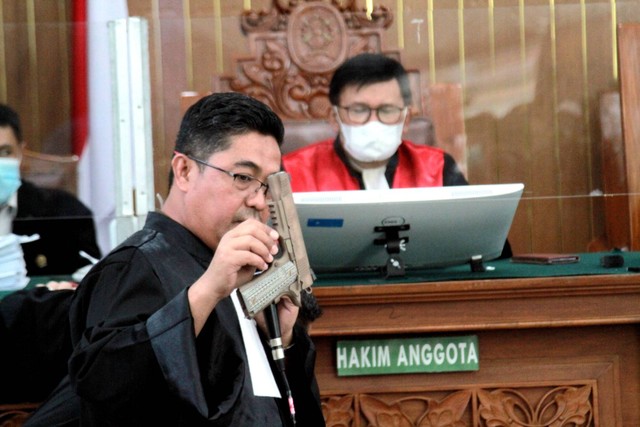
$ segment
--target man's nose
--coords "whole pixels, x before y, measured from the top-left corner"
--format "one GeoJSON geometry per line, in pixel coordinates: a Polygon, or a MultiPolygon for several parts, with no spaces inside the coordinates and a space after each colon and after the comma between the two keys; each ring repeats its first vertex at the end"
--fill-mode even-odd
{"type": "Polygon", "coordinates": [[[371,112],[369,118],[366,123],[368,123],[374,120],[381,122],[378,116],[378,112],[376,108],[371,108],[371,112]]]}
{"type": "Polygon", "coordinates": [[[247,204],[250,206],[254,206],[258,209],[264,209],[267,204],[267,194],[261,188],[257,191],[249,193],[246,198],[247,204]]]}

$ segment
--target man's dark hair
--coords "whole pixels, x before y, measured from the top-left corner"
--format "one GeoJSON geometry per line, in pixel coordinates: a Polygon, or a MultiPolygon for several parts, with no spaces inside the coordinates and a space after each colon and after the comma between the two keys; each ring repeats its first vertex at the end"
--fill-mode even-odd
{"type": "Polygon", "coordinates": [[[355,86],[359,89],[364,86],[396,79],[400,87],[405,106],[410,106],[412,99],[411,88],[407,72],[401,64],[396,60],[382,54],[364,53],[355,56],[347,60],[337,68],[331,80],[329,88],[329,99],[332,105],[339,105],[340,100],[340,96],[345,87],[350,86],[355,86]]]}
{"type": "MultiPolygon", "coordinates": [[[[272,136],[281,146],[284,135],[284,127],[280,118],[265,104],[249,96],[240,93],[229,92],[212,94],[202,98],[189,108],[183,117],[177,136],[174,151],[199,159],[206,160],[214,153],[228,148],[232,137],[253,132],[257,132],[266,136],[272,136]]],[[[174,175],[170,172],[170,185],[174,175]]]]}
{"type": "Polygon", "coordinates": [[[20,120],[18,113],[6,104],[0,104],[0,127],[10,127],[13,131],[15,135],[18,142],[22,142],[22,130],[20,120]]]}

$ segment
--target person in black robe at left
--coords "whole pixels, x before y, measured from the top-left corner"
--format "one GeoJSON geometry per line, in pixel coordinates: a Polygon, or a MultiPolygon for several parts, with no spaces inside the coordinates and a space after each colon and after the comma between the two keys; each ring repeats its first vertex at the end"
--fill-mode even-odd
{"type": "Polygon", "coordinates": [[[280,147],[284,130],[281,120],[264,104],[243,94],[220,93],[206,96],[187,110],[178,133],[171,165],[169,194],[160,211],[149,213],[145,225],[93,267],[80,284],[70,310],[71,335],[75,347],[69,362],[69,386],[61,389],[27,422],[27,426],[50,425],[131,426],[143,425],[265,427],[294,425],[285,384],[289,384],[298,426],[325,426],[314,369],[316,351],[305,328],[295,323],[300,309],[286,296],[279,300],[277,308],[286,363],[285,382],[271,359],[266,321],[260,312],[253,322],[244,317],[235,289],[252,279],[256,270],[265,270],[278,252],[278,233],[266,224],[269,214],[267,177],[280,171],[280,147]],[[73,408],[78,401],[80,408],[76,419],[63,420],[58,415],[73,408]],[[265,363],[262,367],[255,364],[254,356],[265,363]],[[70,391],[78,398],[69,400],[70,391]]]}

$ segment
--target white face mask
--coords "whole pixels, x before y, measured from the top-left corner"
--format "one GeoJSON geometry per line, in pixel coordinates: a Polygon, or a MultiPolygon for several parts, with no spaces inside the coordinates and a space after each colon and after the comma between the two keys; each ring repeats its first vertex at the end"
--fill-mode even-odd
{"type": "Polygon", "coordinates": [[[404,123],[404,114],[403,119],[398,124],[390,125],[383,124],[378,121],[371,121],[362,125],[347,125],[342,123],[338,116],[338,122],[344,139],[343,147],[348,154],[355,159],[362,162],[370,162],[386,160],[390,158],[396,151],[402,142],[402,134],[404,123]]]}
{"type": "Polygon", "coordinates": [[[21,186],[20,173],[20,161],[15,158],[0,158],[0,204],[6,203],[9,199],[17,190],[21,186]]]}

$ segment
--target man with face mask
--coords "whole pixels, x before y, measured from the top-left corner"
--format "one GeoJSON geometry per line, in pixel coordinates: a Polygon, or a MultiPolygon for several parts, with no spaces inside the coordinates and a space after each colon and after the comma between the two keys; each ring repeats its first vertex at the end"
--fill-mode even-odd
{"type": "Polygon", "coordinates": [[[0,225],[3,229],[0,229],[0,235],[4,235],[11,231],[12,210],[9,202],[15,200],[16,200],[17,191],[21,184],[19,166],[20,168],[20,161],[16,158],[10,158],[0,157],[0,211],[2,215],[6,215],[7,220],[0,221],[0,225]]]}
{"type": "MultiPolygon", "coordinates": [[[[329,96],[334,111],[329,120],[339,135],[334,139],[318,142],[283,156],[283,167],[291,175],[291,185],[294,192],[327,191],[427,187],[469,185],[464,176],[451,156],[439,148],[416,144],[402,138],[410,120],[411,91],[407,72],[398,61],[380,54],[364,53],[348,59],[335,72],[330,83],[329,96]]],[[[508,258],[513,254],[510,245],[507,240],[500,258],[508,258]]]]}
{"type": "MultiPolygon", "coordinates": [[[[0,104],[0,236],[12,232],[14,220],[45,218],[64,218],[71,217],[92,218],[92,212],[73,195],[61,189],[43,188],[20,178],[20,163],[25,145],[19,116],[10,106],[0,104]]],[[[71,274],[89,262],[75,253],[65,258],[65,267],[56,266],[54,273],[48,268],[46,259],[60,259],[59,252],[65,250],[62,243],[59,248],[46,247],[41,249],[46,251],[25,259],[29,277],[53,274],[71,274]]],[[[74,231],[79,237],[81,249],[95,258],[100,258],[100,251],[97,244],[94,224],[90,221],[79,225],[83,227],[74,231]]],[[[25,243],[25,256],[28,257],[29,249],[25,243]]]]}
{"type": "Polygon", "coordinates": [[[329,98],[333,108],[330,122],[338,133],[337,138],[319,142],[283,156],[283,166],[291,176],[292,190],[297,191],[319,191],[373,189],[466,185],[467,181],[451,156],[438,148],[415,144],[402,138],[410,120],[411,91],[407,72],[398,61],[380,54],[364,53],[351,58],[342,64],[335,72],[330,83],[329,98]]]}
{"type": "MultiPolygon", "coordinates": [[[[75,284],[70,282],[48,282],[47,286],[25,289],[11,293],[0,300],[0,393],[0,404],[31,401],[36,402],[43,400],[67,373],[67,359],[71,352],[71,342],[69,332],[68,311],[75,284]]],[[[92,212],[74,196],[61,190],[42,188],[20,178],[20,166],[24,145],[19,114],[7,105],[0,104],[0,236],[6,236],[12,233],[15,219],[49,218],[77,216],[82,217],[92,217],[92,212]]],[[[47,266],[35,262],[38,255],[52,260],[65,252],[65,242],[59,242],[59,247],[37,246],[35,251],[26,247],[35,243],[24,243],[23,248],[28,277],[47,275],[47,266]],[[51,256],[49,251],[56,251],[51,256]]],[[[76,230],[81,237],[83,250],[95,257],[101,257],[92,223],[90,228],[76,230]]],[[[64,266],[69,275],[89,262],[83,259],[69,257],[70,261],[64,266]]]]}

